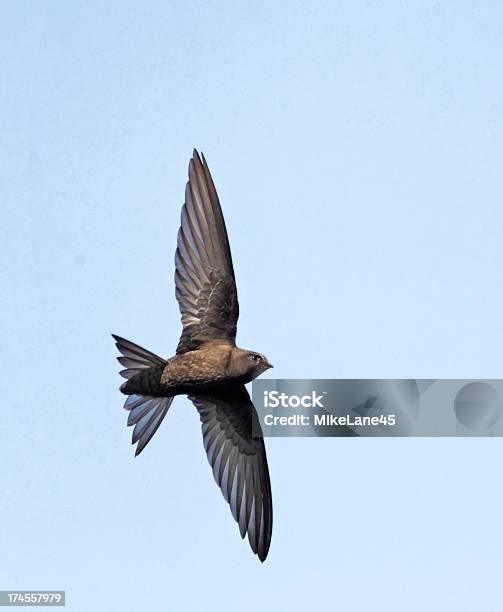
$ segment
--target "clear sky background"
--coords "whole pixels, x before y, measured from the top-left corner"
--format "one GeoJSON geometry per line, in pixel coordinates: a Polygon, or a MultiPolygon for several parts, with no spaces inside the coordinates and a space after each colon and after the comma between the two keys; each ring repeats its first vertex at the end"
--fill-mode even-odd
{"type": "Polygon", "coordinates": [[[229,231],[241,305],[238,342],[266,354],[275,365],[274,377],[495,377],[502,377],[503,291],[502,280],[503,4],[495,1],[323,2],[121,2],[5,2],[0,27],[0,234],[2,402],[0,464],[0,589],[66,589],[69,611],[324,610],[390,612],[500,610],[502,596],[503,440],[495,439],[268,439],[267,443],[276,519],[269,558],[262,566],[243,541],[207,466],[197,413],[186,398],[177,398],[159,432],[139,459],[133,457],[111,332],[119,333],[167,357],[174,352],[181,325],[173,287],[173,257],[189,157],[195,145],[205,153],[218,188],[229,231]]]}

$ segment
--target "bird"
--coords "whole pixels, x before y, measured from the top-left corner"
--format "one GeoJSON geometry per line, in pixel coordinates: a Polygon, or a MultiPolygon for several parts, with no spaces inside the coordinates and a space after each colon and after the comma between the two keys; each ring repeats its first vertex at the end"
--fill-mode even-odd
{"type": "Polygon", "coordinates": [[[131,443],[136,445],[135,456],[142,452],[159,427],[167,413],[175,396],[187,395],[199,413],[205,450],[216,481],[238,525],[241,537],[247,536],[253,553],[263,562],[268,554],[271,540],[273,519],[271,485],[265,446],[258,417],[245,385],[273,366],[263,354],[236,346],[236,336],[239,308],[234,270],[226,227],[218,196],[206,159],[195,148],[190,161],[175,255],[175,293],[181,315],[182,331],[174,356],[165,359],[120,336],[112,334],[121,355],[116,358],[124,368],[119,374],[127,380],[119,388],[127,397],[124,407],[128,412],[127,426],[134,426],[131,443]]]}

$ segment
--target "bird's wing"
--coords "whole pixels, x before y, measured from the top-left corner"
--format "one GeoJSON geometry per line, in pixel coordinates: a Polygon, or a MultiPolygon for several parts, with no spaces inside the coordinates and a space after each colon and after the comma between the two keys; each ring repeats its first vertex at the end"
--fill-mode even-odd
{"type": "Polygon", "coordinates": [[[181,224],[178,235],[175,262],[176,267],[175,276],[176,295],[179,305],[183,329],[176,353],[182,353],[196,348],[204,342],[217,339],[234,341],[239,311],[236,287],[231,255],[225,224],[216,190],[204,157],[200,158],[195,150],[189,165],[189,179],[186,186],[185,199],[181,214],[181,224]]]}
{"type": "Polygon", "coordinates": [[[233,515],[238,524],[243,539],[247,533],[252,550],[263,562],[268,554],[272,531],[272,496],[265,448],[261,433],[257,415],[248,393],[243,385],[237,385],[224,391],[209,395],[194,395],[189,397],[199,411],[202,426],[203,440],[209,462],[213,470],[214,477],[231,509],[233,515]]]}

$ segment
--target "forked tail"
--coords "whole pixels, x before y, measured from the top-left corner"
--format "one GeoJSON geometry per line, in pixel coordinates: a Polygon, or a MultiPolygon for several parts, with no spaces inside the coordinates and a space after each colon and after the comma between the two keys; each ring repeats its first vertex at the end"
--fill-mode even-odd
{"type": "Polygon", "coordinates": [[[166,362],[160,357],[133,343],[118,336],[112,334],[121,356],[116,359],[126,368],[119,373],[128,381],[121,386],[121,391],[129,395],[123,407],[129,411],[127,426],[134,426],[132,437],[132,444],[138,443],[134,455],[140,454],[157,430],[165,416],[174,397],[155,397],[156,382],[166,362]]]}

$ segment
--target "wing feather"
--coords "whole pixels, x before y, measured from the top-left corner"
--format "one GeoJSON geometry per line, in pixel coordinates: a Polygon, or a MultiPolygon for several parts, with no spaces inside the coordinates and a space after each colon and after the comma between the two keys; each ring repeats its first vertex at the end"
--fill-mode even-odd
{"type": "Polygon", "coordinates": [[[189,178],[185,192],[185,202],[182,207],[181,224],[178,235],[175,257],[175,277],[176,297],[179,303],[182,323],[182,333],[176,352],[181,353],[197,348],[202,343],[217,339],[234,343],[239,310],[233,266],[226,228],[217,193],[205,160],[201,159],[195,150],[193,156],[189,163],[189,178]]]}
{"type": "Polygon", "coordinates": [[[232,515],[238,524],[242,538],[247,534],[251,548],[264,561],[269,549],[272,531],[272,500],[270,482],[264,443],[262,437],[252,435],[260,429],[257,416],[250,398],[244,386],[234,386],[224,391],[209,395],[195,395],[190,398],[199,411],[202,426],[203,442],[214,477],[231,509],[232,515]]]}

